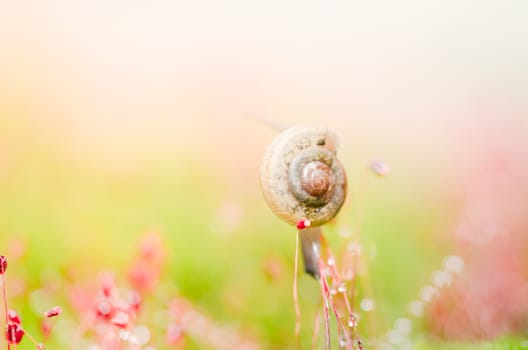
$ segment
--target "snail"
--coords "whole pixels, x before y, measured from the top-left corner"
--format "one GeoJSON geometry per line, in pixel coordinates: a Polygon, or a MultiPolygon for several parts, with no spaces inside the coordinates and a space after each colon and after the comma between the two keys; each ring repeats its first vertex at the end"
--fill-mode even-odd
{"type": "Polygon", "coordinates": [[[348,315],[354,321],[346,290],[335,264],[335,259],[324,239],[321,226],[327,223],[337,215],[345,201],[347,192],[347,182],[345,170],[336,156],[337,144],[336,135],[326,127],[307,125],[298,125],[285,130],[274,139],[265,153],[260,172],[260,181],[265,200],[273,212],[284,221],[298,228],[295,247],[293,294],[296,320],[295,327],[295,335],[300,348],[301,315],[299,303],[298,282],[298,263],[299,239],[302,250],[305,271],[319,282],[323,299],[323,312],[325,319],[326,348],[330,349],[329,309],[334,310],[340,333],[340,348],[355,349],[355,344],[362,350],[362,345],[356,333],[349,333],[352,326],[345,327],[335,304],[333,294],[330,290],[329,279],[334,283],[339,283],[341,289],[344,288],[339,297],[344,298],[348,315]]]}
{"type": "Polygon", "coordinates": [[[347,190],[347,184],[345,171],[341,163],[336,157],[336,135],[325,127],[309,125],[296,125],[285,130],[275,138],[266,151],[263,160],[260,173],[260,181],[263,194],[268,205],[277,216],[289,224],[296,225],[304,220],[308,220],[311,226],[319,226],[328,222],[336,216],[345,201],[347,190]]]}

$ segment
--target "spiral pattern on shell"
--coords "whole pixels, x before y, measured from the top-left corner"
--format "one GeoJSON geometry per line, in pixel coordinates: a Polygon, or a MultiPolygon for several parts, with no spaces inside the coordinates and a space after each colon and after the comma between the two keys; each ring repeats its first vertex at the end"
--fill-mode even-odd
{"type": "Polygon", "coordinates": [[[275,214],[288,223],[294,225],[303,220],[310,220],[312,226],[319,226],[331,220],[339,211],[346,197],[346,175],[344,169],[336,156],[336,135],[326,128],[318,126],[298,125],[283,131],[271,144],[266,151],[261,168],[260,178],[261,186],[266,202],[275,214]]]}

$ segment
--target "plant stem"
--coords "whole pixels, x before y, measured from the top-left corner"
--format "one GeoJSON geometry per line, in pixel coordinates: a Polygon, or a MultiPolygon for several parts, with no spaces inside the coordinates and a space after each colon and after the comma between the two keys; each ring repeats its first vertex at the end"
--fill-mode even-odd
{"type": "MultiPolygon", "coordinates": [[[[2,279],[3,297],[3,302],[5,314],[5,328],[7,331],[8,317],[8,307],[7,300],[6,281],[6,273],[5,271],[2,275],[2,279]]],[[[7,346],[7,350],[11,349],[9,341],[8,341],[6,337],[7,346]]],[[[4,335],[4,331],[2,331],[2,335],[4,335]]]]}
{"type": "Polygon", "coordinates": [[[298,294],[298,265],[299,241],[300,231],[297,231],[295,247],[294,269],[293,290],[293,295],[295,314],[295,340],[299,349],[301,348],[300,343],[301,318],[301,314],[300,310],[298,294]]]}

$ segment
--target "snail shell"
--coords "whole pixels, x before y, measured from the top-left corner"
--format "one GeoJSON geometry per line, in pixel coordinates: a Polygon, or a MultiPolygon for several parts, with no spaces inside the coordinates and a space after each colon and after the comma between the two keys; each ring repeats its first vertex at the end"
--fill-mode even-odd
{"type": "Polygon", "coordinates": [[[326,128],[318,126],[298,125],[285,130],[273,141],[266,151],[261,168],[260,178],[261,186],[266,202],[275,214],[288,223],[295,225],[302,220],[310,220],[311,226],[319,226],[331,220],[338,213],[346,197],[346,175],[344,169],[336,156],[336,135],[326,128]]]}

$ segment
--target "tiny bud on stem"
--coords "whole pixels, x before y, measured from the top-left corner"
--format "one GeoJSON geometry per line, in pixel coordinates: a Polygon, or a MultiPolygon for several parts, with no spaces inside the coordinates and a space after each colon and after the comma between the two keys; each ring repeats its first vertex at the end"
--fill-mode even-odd
{"type": "Polygon", "coordinates": [[[298,222],[296,226],[297,228],[297,229],[301,230],[306,228],[310,226],[311,224],[310,220],[302,220],[298,222]]]}
{"type": "Polygon", "coordinates": [[[47,318],[50,318],[58,316],[61,314],[62,310],[60,306],[56,306],[51,309],[45,312],[44,316],[47,318]]]}
{"type": "Polygon", "coordinates": [[[0,255],[0,275],[6,274],[5,273],[7,269],[7,260],[4,255],[0,255]]]}

